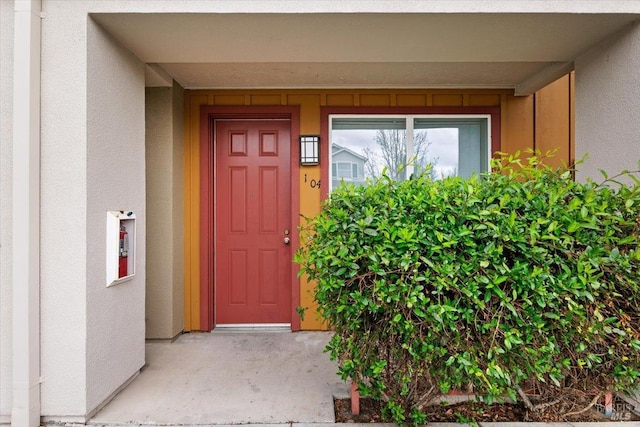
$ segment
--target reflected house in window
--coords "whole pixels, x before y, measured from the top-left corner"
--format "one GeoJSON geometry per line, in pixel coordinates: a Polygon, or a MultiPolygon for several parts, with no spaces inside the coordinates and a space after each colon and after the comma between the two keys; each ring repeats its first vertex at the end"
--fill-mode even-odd
{"type": "Polygon", "coordinates": [[[331,162],[332,172],[332,188],[337,188],[341,182],[350,183],[360,186],[365,184],[364,167],[366,159],[367,158],[347,148],[337,144],[332,144],[331,162]]]}

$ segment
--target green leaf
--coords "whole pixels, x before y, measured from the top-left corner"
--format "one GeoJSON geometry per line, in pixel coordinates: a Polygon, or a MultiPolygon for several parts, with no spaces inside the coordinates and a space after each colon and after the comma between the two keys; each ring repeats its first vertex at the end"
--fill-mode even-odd
{"type": "Polygon", "coordinates": [[[364,229],[364,233],[370,236],[377,236],[378,234],[377,230],[369,228],[365,228],[367,229],[364,229]]]}
{"type": "Polygon", "coordinates": [[[492,161],[492,173],[469,179],[453,177],[435,181],[429,176],[414,176],[411,181],[395,181],[387,176],[363,186],[343,186],[334,190],[317,215],[301,230],[301,247],[293,258],[300,266],[301,280],[314,280],[310,287],[318,312],[334,332],[327,349],[333,359],[341,361],[339,375],[359,381],[361,391],[388,398],[388,413],[395,422],[406,425],[425,419],[416,408],[416,398],[434,390],[462,389],[470,384],[485,401],[517,396],[517,385],[531,385],[551,400],[566,399],[563,387],[574,387],[587,396],[594,384],[606,390],[623,390],[637,385],[640,378],[640,327],[637,316],[640,299],[639,173],[606,176],[606,185],[572,180],[573,170],[546,168],[541,153],[530,152],[521,158],[507,154],[492,161]]]}

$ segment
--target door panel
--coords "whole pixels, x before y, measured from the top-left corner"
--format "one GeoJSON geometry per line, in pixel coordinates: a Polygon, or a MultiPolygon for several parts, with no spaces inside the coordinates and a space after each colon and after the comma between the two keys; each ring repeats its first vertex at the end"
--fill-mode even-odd
{"type": "Polygon", "coordinates": [[[216,121],[215,141],[216,163],[215,229],[216,241],[215,247],[216,271],[215,292],[216,324],[291,323],[291,247],[284,243],[285,231],[291,228],[290,121],[216,121]]]}

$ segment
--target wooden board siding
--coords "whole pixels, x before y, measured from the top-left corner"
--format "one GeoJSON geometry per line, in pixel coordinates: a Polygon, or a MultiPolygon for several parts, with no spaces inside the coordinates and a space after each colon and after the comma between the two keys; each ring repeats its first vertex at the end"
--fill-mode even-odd
{"type": "Polygon", "coordinates": [[[200,225],[200,173],[199,114],[192,113],[199,110],[200,105],[207,104],[209,100],[206,94],[189,94],[185,98],[185,103],[184,180],[184,262],[184,331],[199,330],[200,326],[200,239],[199,235],[200,225]]]}
{"type": "Polygon", "coordinates": [[[501,103],[503,126],[502,151],[509,153],[523,152],[528,149],[533,149],[534,145],[534,100],[535,96],[518,97],[506,96],[501,103]]]}
{"type": "MultiPolygon", "coordinates": [[[[426,89],[372,90],[185,90],[185,182],[184,187],[185,223],[185,331],[200,330],[200,148],[200,105],[223,106],[252,106],[275,105],[300,107],[300,134],[321,134],[320,107],[499,107],[501,112],[501,151],[512,152],[536,146],[548,148],[559,144],[563,159],[572,160],[572,125],[570,100],[572,78],[565,78],[535,95],[527,97],[514,97],[512,90],[430,90],[426,89]]],[[[312,216],[320,211],[321,189],[311,187],[308,182],[321,180],[321,166],[310,167],[300,167],[299,178],[299,194],[300,212],[302,216],[312,216]]],[[[315,313],[312,296],[313,286],[303,277],[300,281],[300,306],[310,308],[301,324],[302,330],[316,330],[326,328],[315,313]]]]}
{"type": "Polygon", "coordinates": [[[569,129],[569,162],[572,166],[577,159],[575,157],[575,72],[571,72],[569,78],[569,114],[570,118],[569,129]]]}
{"type": "Polygon", "coordinates": [[[543,154],[549,152],[555,152],[553,157],[545,160],[546,164],[555,167],[565,167],[571,164],[570,145],[570,86],[570,77],[567,75],[544,88],[535,94],[535,137],[534,146],[536,150],[540,150],[543,154]]]}

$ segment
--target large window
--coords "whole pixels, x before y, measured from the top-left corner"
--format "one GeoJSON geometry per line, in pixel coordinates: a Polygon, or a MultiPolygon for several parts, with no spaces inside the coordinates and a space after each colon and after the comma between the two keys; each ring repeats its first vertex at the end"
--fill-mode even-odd
{"type": "Polygon", "coordinates": [[[424,115],[406,116],[384,115],[377,116],[329,115],[331,174],[331,189],[335,188],[343,182],[358,185],[366,185],[366,178],[376,179],[385,173],[394,180],[404,180],[415,174],[430,170],[431,178],[436,179],[456,175],[469,178],[473,173],[486,172],[489,168],[490,148],[490,115],[424,115]]]}

